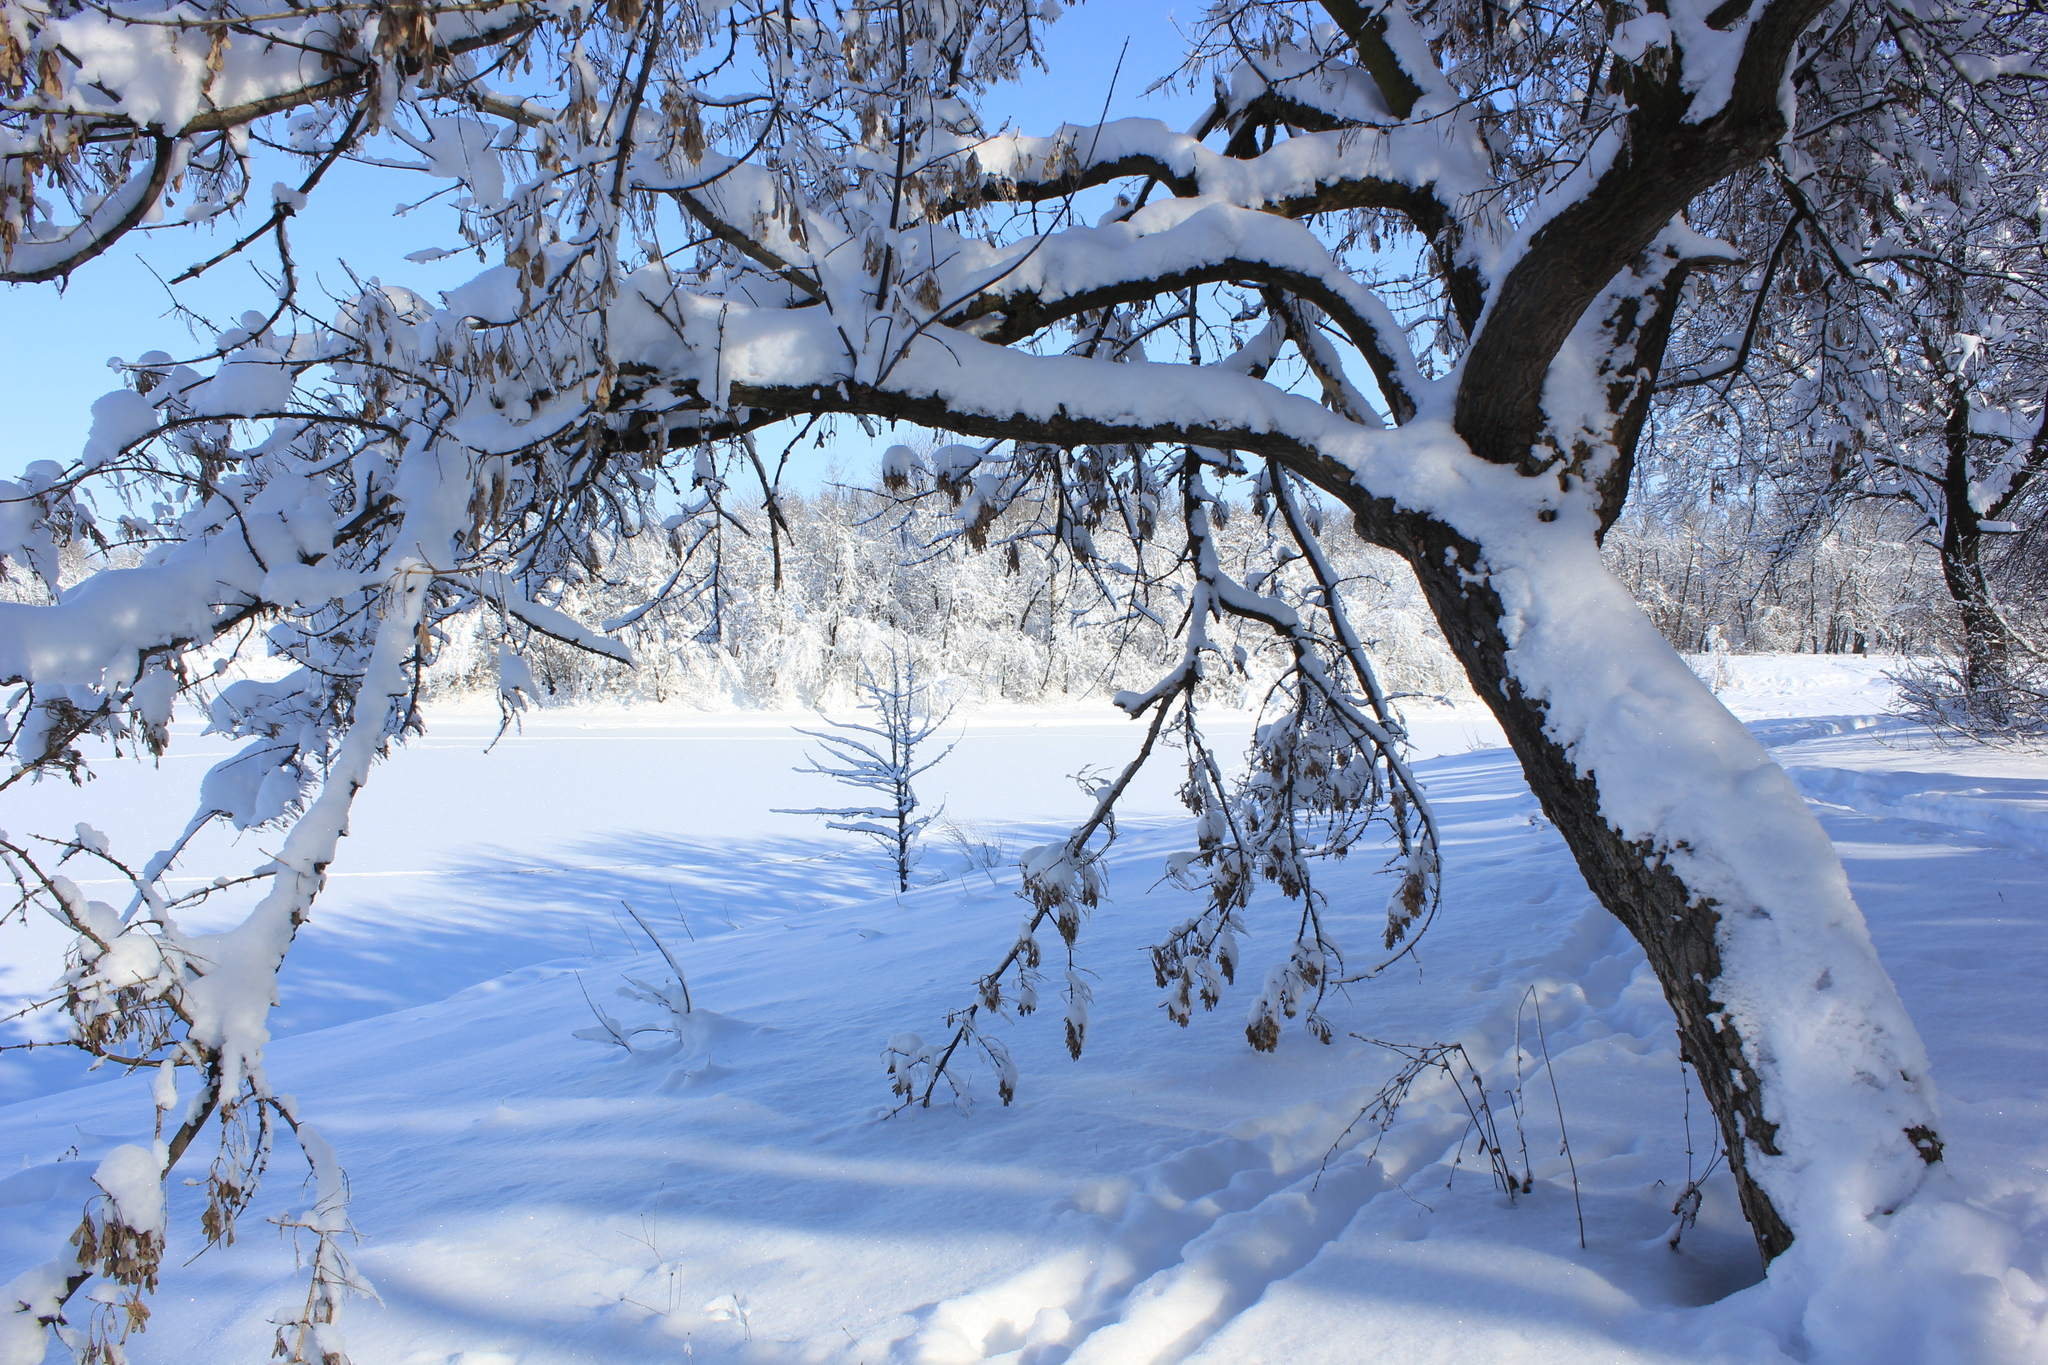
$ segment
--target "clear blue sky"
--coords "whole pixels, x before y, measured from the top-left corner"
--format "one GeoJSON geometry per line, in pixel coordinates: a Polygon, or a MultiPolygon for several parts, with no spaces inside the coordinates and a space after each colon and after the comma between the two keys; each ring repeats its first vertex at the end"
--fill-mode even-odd
{"type": "MultiPolygon", "coordinates": [[[[161,281],[217,251],[248,227],[222,218],[216,227],[154,233],[84,266],[62,292],[54,285],[0,286],[0,473],[12,474],[34,459],[69,460],[83,445],[92,401],[118,383],[105,366],[110,356],[134,357],[156,348],[181,356],[195,351],[194,333],[171,310],[171,296],[161,281]]],[[[1051,26],[1047,72],[1035,74],[990,102],[994,122],[1007,119],[1026,131],[1097,118],[1122,55],[1110,116],[1144,115],[1186,127],[1202,115],[1207,97],[1176,90],[1146,97],[1144,88],[1172,69],[1182,50],[1174,26],[1176,6],[1159,0],[1089,0],[1051,26]]],[[[427,192],[435,185],[423,177],[359,167],[336,167],[290,234],[311,297],[349,293],[343,261],[359,276],[404,285],[429,296],[463,282],[481,267],[467,252],[426,266],[404,260],[408,251],[453,244],[452,213],[436,204],[394,217],[396,196],[427,192]]],[[[253,250],[249,261],[231,261],[177,292],[181,302],[225,328],[247,308],[266,307],[270,289],[252,273],[270,254],[253,250]]],[[[863,477],[880,447],[847,422],[833,455],[849,477],[863,477]]],[[[301,172],[284,165],[259,178],[296,180],[301,172]]],[[[1202,0],[1180,0],[1178,8],[1192,18],[1202,0]]],[[[820,476],[826,461],[814,457],[805,463],[820,476]]]]}

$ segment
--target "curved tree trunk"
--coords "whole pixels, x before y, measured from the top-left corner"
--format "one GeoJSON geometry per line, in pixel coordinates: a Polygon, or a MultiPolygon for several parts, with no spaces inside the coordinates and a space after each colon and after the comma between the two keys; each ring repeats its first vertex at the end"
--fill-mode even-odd
{"type": "Polygon", "coordinates": [[[1551,522],[1530,541],[1491,550],[1433,519],[1398,515],[1354,497],[1362,529],[1407,557],[1452,648],[1506,733],[1532,787],[1600,901],[1641,943],[1675,1013],[1682,1049],[1715,1113],[1745,1213],[1767,1262],[1815,1230],[1858,1222],[1905,1199],[1941,1152],[1922,1045],[1875,953],[1832,846],[1786,775],[1693,674],[1601,564],[1592,517],[1551,522]]]}
{"type": "Polygon", "coordinates": [[[1632,89],[1631,141],[1591,192],[1541,223],[1493,291],[1457,373],[1447,426],[1464,448],[1409,483],[1402,504],[1370,497],[1343,471],[1296,466],[1352,508],[1365,537],[1406,557],[1476,692],[1499,719],[1532,787],[1596,895],[1641,943],[1675,1014],[1682,1048],[1715,1112],[1745,1215],[1768,1262],[1800,1240],[1847,1237],[1912,1194],[1941,1153],[1924,1048],[1876,954],[1833,848],[1791,781],[1677,655],[1602,563],[1598,541],[1620,513],[1688,272],[1713,255],[1681,231],[1685,208],[1714,183],[1765,156],[1788,129],[1780,90],[1786,63],[1822,0],[1784,0],[1754,16],[1730,98],[1715,117],[1691,122],[1683,94],[1669,85],[1632,89]]]}

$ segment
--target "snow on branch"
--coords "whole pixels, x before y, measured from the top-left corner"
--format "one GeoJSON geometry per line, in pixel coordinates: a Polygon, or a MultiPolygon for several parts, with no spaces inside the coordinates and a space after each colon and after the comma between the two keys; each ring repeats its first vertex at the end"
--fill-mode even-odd
{"type": "MultiPolygon", "coordinates": [[[[1193,816],[1196,848],[1168,859],[1167,877],[1206,899],[1201,913],[1180,923],[1152,952],[1167,1015],[1185,1027],[1196,1002],[1213,1009],[1240,966],[1239,939],[1256,885],[1269,882],[1298,907],[1293,944],[1285,961],[1273,967],[1247,1018],[1246,1034],[1254,1049],[1272,1050],[1283,1021],[1301,1015],[1309,1034],[1329,1043],[1334,1031],[1317,1008],[1331,985],[1365,979],[1389,964],[1348,972],[1343,950],[1328,934],[1311,867],[1320,859],[1345,856],[1380,822],[1394,840],[1399,883],[1390,899],[1384,947],[1404,956],[1432,917],[1441,891],[1436,826],[1426,796],[1401,757],[1404,735],[1341,604],[1341,593],[1306,511],[1283,481],[1265,491],[1270,514],[1316,570],[1301,605],[1247,588],[1223,571],[1212,524],[1204,461],[1189,449],[1177,472],[1196,591],[1188,605],[1181,661],[1144,693],[1124,692],[1116,701],[1128,715],[1150,719],[1138,755],[1113,778],[1088,778],[1093,812],[1062,841],[1023,853],[1021,895],[1031,905],[1014,945],[980,982],[976,1000],[949,1015],[950,1040],[908,1069],[891,1061],[903,1102],[929,1105],[942,1079],[963,1104],[969,1092],[954,1071],[962,1050],[987,1052],[985,1015],[1035,1012],[1043,979],[1038,931],[1050,920],[1066,952],[1064,1025],[1069,1053],[1078,1060],[1085,1046],[1091,988],[1076,953],[1083,919],[1102,896],[1101,858],[1115,835],[1116,803],[1170,727],[1187,758],[1183,798],[1193,816]],[[1208,627],[1227,615],[1261,622],[1283,640],[1294,668],[1272,689],[1241,780],[1230,781],[1201,731],[1197,693],[1220,654],[1208,627]],[[1303,607],[1324,617],[1326,630],[1312,631],[1303,607]],[[1360,695],[1340,681],[1347,673],[1360,684],[1360,695]]],[[[999,1088],[1007,1103],[1016,1082],[1009,1076],[999,1088]]]]}

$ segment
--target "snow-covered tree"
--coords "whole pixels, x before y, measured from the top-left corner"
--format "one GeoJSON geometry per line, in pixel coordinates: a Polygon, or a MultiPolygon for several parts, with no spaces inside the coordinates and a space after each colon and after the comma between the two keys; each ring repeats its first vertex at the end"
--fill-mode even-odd
{"type": "Polygon", "coordinates": [[[1994,6],[1972,11],[1903,13],[1890,60],[1867,65],[1871,44],[1815,55],[1836,70],[1810,97],[1814,132],[1789,155],[1740,179],[1718,200],[1715,227],[1746,246],[1747,267],[1687,324],[1666,384],[1684,415],[1748,428],[1751,465],[1778,464],[1777,478],[1803,488],[1791,508],[1802,531],[1825,527],[1844,498],[1895,499],[1916,513],[1957,619],[1959,709],[1995,728],[2005,723],[2013,694],[2014,630],[1991,581],[1996,542],[2019,531],[2048,458],[2048,145],[2019,131],[2048,119],[2048,83],[2031,64],[2041,39],[2038,17],[1994,6]],[[2008,52],[1957,50],[1954,38],[1968,32],[1999,34],[2008,52]],[[1919,98],[1897,97],[1902,72],[1919,98]]]}
{"type": "Polygon", "coordinates": [[[234,242],[179,277],[191,278],[267,238],[288,258],[287,225],[337,163],[382,129],[421,161],[412,164],[471,181],[477,206],[487,211],[504,188],[490,143],[497,128],[462,111],[516,108],[489,84],[535,48],[555,49],[546,10],[505,0],[449,5],[167,5],[150,0],[93,4],[6,0],[0,57],[0,281],[60,281],[131,233],[206,223],[224,213],[242,215],[234,242]],[[255,176],[252,130],[260,126],[305,163],[302,176],[264,191],[255,176]]]}
{"type": "MultiPolygon", "coordinates": [[[[5,552],[31,565],[108,516],[144,554],[34,605],[0,604],[0,677],[22,684],[7,710],[15,781],[81,764],[87,735],[160,748],[171,709],[239,633],[262,631],[298,672],[221,691],[211,720],[246,747],[203,781],[194,820],[280,827],[263,862],[193,896],[253,895],[237,928],[193,935],[163,878],[183,844],[135,861],[91,835],[0,844],[31,900],[78,931],[64,998],[81,1044],[125,1064],[190,1070],[192,1098],[163,1100],[164,1145],[122,1149],[87,1237],[16,1289],[19,1324],[60,1322],[94,1276],[130,1300],[152,1285],[162,1237],[130,1167],[165,1174],[218,1121],[207,1235],[230,1229],[284,1124],[334,1190],[329,1152],[267,1081],[262,1054],[277,968],[313,907],[375,757],[416,728],[422,672],[457,616],[620,658],[626,650],[560,606],[623,543],[659,529],[712,552],[674,582],[696,592],[742,496],[776,519],[784,465],[823,422],[906,423],[951,436],[922,474],[970,548],[1079,565],[1104,598],[1175,631],[1179,657],[1117,699],[1145,728],[1140,763],[1177,738],[1196,838],[1171,870],[1205,898],[1154,954],[1173,1011],[1217,1003],[1236,968],[1250,885],[1269,878],[1294,899],[1289,940],[1247,1014],[1248,1040],[1270,1048],[1288,1018],[1325,1037],[1324,996],[1384,965],[1326,931],[1313,868],[1386,825],[1397,874],[1383,947],[1397,955],[1429,919],[1441,870],[1428,805],[1400,757],[1401,726],[1334,575],[1307,486],[1344,509],[1344,527],[1402,557],[1597,896],[1640,940],[1665,989],[1764,1254],[1836,1246],[1915,1193],[1942,1152],[1925,1058],[1820,829],[1791,783],[1680,660],[1601,562],[1600,539],[1622,511],[1671,340],[1739,249],[1705,234],[1732,184],[1793,194],[1818,140],[1941,92],[1911,77],[1871,87],[1907,50],[2000,91],[2037,80],[2038,15],[1914,0],[1702,0],[1537,7],[1481,1],[1219,0],[1196,21],[1182,74],[1215,90],[1209,112],[1184,133],[1147,118],[1093,122],[1101,93],[1041,82],[1083,121],[1021,131],[989,127],[979,110],[993,85],[1032,76],[1057,0],[540,4],[206,11],[7,0],[11,277],[53,277],[148,217],[184,170],[208,209],[238,194],[252,127],[320,168],[379,128],[464,191],[464,241],[497,261],[438,302],[374,283],[316,315],[290,267],[284,225],[312,189],[281,187],[264,224],[285,259],[278,290],[190,363],[142,356],[97,407],[88,450],[9,492],[5,552]],[[1231,618],[1266,631],[1286,655],[1243,778],[1231,778],[1200,732],[1202,684],[1237,663],[1213,627],[1231,618]],[[1215,522],[1242,479],[1268,532],[1258,562],[1226,559],[1215,522]],[[58,849],[128,877],[125,905],[90,900],[53,866],[58,849]],[[1095,531],[1113,521],[1148,553],[1109,560],[1095,531]],[[1182,509],[1161,545],[1159,507],[1182,509]]],[[[979,1048],[1016,1082],[976,1019],[1034,1005],[1047,920],[1064,941],[1068,1046],[1084,1046],[1088,984],[1075,959],[1127,768],[1068,838],[1026,854],[1027,922],[939,1046],[901,1051],[897,1087],[924,1097],[979,1048]]],[[[315,1292],[282,1343],[298,1359],[338,1356],[341,1210],[326,1200],[296,1223],[317,1239],[315,1292]]]]}
{"type": "Polygon", "coordinates": [[[874,724],[825,718],[829,731],[799,731],[826,746],[822,759],[814,753],[800,772],[822,775],[879,797],[880,804],[822,808],[784,809],[776,813],[825,816],[830,829],[864,835],[883,847],[900,892],[908,890],[923,833],[939,812],[923,813],[913,783],[952,752],[952,744],[933,756],[926,745],[946,725],[951,709],[935,706],[930,682],[919,680],[914,662],[892,649],[884,678],[865,669],[859,688],[865,698],[862,708],[873,712],[874,724]]]}

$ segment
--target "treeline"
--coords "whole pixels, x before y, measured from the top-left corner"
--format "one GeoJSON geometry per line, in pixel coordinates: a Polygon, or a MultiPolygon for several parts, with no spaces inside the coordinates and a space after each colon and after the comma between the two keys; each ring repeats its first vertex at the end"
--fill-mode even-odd
{"type": "MultiPolygon", "coordinates": [[[[624,543],[604,567],[555,588],[559,607],[587,621],[633,620],[618,631],[638,663],[629,668],[487,615],[471,615],[438,646],[428,685],[434,698],[497,692],[501,645],[523,658],[548,701],[788,709],[851,705],[861,676],[897,649],[962,702],[1049,704],[1141,686],[1171,662],[1186,570],[1172,564],[1181,537],[1168,509],[1146,544],[1097,529],[1097,564],[1057,555],[1052,569],[1029,536],[1006,542],[1007,526],[990,527],[988,550],[971,548],[943,497],[907,504],[874,492],[839,486],[780,498],[784,532],[775,536],[760,505],[729,505],[705,540],[690,545],[657,528],[624,543]],[[1111,563],[1158,575],[1140,607],[1111,563]]],[[[1825,524],[1788,530],[1753,500],[1697,500],[1630,511],[1606,538],[1607,563],[1680,651],[1851,653],[1921,656],[1953,653],[1958,623],[1921,523],[1898,503],[1847,502],[1825,524]]],[[[1344,534],[1327,537],[1354,621],[1369,638],[1390,691],[1433,697],[1470,694],[1407,568],[1395,557],[1344,534]]],[[[1262,629],[1226,621],[1215,632],[1242,665],[1218,670],[1208,689],[1218,703],[1250,704],[1282,663],[1262,629]]],[[[1252,559],[1270,532],[1242,503],[1227,507],[1220,538],[1242,559],[1252,559]]],[[[2009,553],[2002,576],[2025,603],[2034,600],[2048,556],[2009,553]]],[[[0,600],[47,601],[35,580],[19,574],[0,580],[0,600]]],[[[93,564],[77,545],[65,546],[66,582],[77,581],[93,564]]]]}
{"type": "MultiPolygon", "coordinates": [[[[785,531],[775,536],[761,507],[730,506],[708,542],[688,546],[657,532],[626,542],[603,570],[561,587],[560,607],[586,620],[635,619],[619,631],[638,662],[630,668],[484,616],[442,645],[430,679],[437,695],[495,691],[500,644],[519,653],[551,700],[774,708],[848,706],[862,674],[896,648],[963,702],[1040,704],[1096,697],[1120,688],[1141,687],[1175,658],[1174,630],[1187,572],[1171,563],[1180,537],[1167,512],[1146,544],[1097,529],[1094,563],[1061,554],[1050,569],[1029,536],[1006,539],[1012,527],[987,528],[988,549],[972,549],[942,497],[906,504],[879,493],[837,487],[780,499],[785,531]],[[1139,604],[1131,600],[1130,579],[1109,566],[1159,575],[1139,604]]],[[[1909,517],[1890,504],[1848,504],[1832,524],[1789,537],[1753,506],[1707,504],[1625,517],[1607,539],[1608,562],[1680,651],[1916,654],[1944,650],[1953,633],[1952,613],[1935,565],[1909,517]]],[[[1434,697],[1470,694],[1408,569],[1392,555],[1341,535],[1328,537],[1352,617],[1370,638],[1390,691],[1434,697]]],[[[1244,651],[1237,669],[1218,669],[1209,690],[1219,703],[1249,704],[1282,664],[1263,628],[1228,622],[1216,627],[1227,658],[1244,651]]],[[[1226,507],[1223,542],[1248,560],[1270,532],[1248,506],[1226,507]]]]}
{"type": "Polygon", "coordinates": [[[1604,542],[1607,563],[1675,647],[1690,654],[1721,646],[1736,652],[1923,654],[1945,652],[1954,646],[1955,611],[1922,531],[1924,520],[1898,502],[1850,502],[1819,526],[1789,529],[1750,502],[1702,502],[1623,516],[1604,542]]]}
{"type": "MultiPolygon", "coordinates": [[[[877,493],[837,487],[779,499],[786,531],[775,536],[761,507],[729,507],[707,543],[687,545],[657,533],[620,545],[605,570],[561,587],[560,607],[585,620],[614,621],[641,612],[618,632],[638,662],[632,669],[487,617],[441,645],[430,680],[440,694],[495,690],[499,646],[509,643],[553,699],[771,708],[835,707],[852,704],[860,678],[896,649],[958,700],[975,703],[1056,703],[1144,685],[1179,657],[1174,631],[1185,602],[1186,574],[1174,562],[1183,537],[1165,513],[1146,542],[1097,527],[1092,559],[1042,553],[1043,537],[1002,520],[980,531],[989,548],[973,549],[943,496],[906,504],[877,493]],[[1138,593],[1126,568],[1151,581],[1138,593]]],[[[1465,685],[1412,579],[1398,559],[1354,541],[1337,553],[1346,602],[1360,631],[1373,641],[1390,690],[1431,695],[1455,693],[1465,685]]],[[[1216,669],[1207,690],[1218,703],[1246,705],[1281,669],[1265,629],[1224,622],[1211,631],[1237,666],[1216,669]]],[[[1269,534],[1260,519],[1241,507],[1226,513],[1220,539],[1242,557],[1269,534]]]]}

